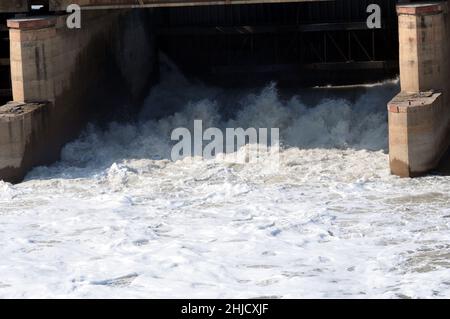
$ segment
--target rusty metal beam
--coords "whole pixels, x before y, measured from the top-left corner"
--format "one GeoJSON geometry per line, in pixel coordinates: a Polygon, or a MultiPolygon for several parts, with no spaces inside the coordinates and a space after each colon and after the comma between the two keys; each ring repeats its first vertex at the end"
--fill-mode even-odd
{"type": "Polygon", "coordinates": [[[49,0],[49,7],[51,11],[65,11],[70,4],[79,4],[83,10],[93,10],[116,9],[141,8],[164,7],[202,6],[207,5],[222,5],[245,4],[268,3],[281,3],[304,2],[330,2],[336,0],[49,0]]]}
{"type": "Polygon", "coordinates": [[[315,24],[295,25],[273,26],[218,26],[214,27],[202,26],[191,26],[169,27],[164,27],[158,28],[156,32],[161,35],[204,35],[227,34],[266,34],[281,33],[304,32],[333,31],[367,30],[367,24],[362,22],[351,22],[349,23],[327,23],[315,24]]]}
{"type": "Polygon", "coordinates": [[[302,70],[331,71],[340,71],[363,70],[386,70],[398,68],[398,61],[369,61],[357,62],[353,62],[341,62],[319,63],[303,64],[305,65],[295,64],[258,65],[236,65],[216,66],[212,67],[211,72],[214,74],[241,74],[274,73],[286,73],[294,71],[298,72],[302,70]]]}

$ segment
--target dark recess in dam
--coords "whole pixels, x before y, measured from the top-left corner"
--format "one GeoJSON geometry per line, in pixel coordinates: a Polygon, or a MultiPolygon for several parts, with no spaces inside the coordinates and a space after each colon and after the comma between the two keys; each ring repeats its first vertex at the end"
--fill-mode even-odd
{"type": "Polygon", "coordinates": [[[8,30],[6,26],[6,20],[12,17],[12,14],[0,14],[0,105],[2,105],[8,101],[12,99],[11,86],[11,75],[9,70],[10,66],[9,39],[9,35],[8,30]]]}
{"type": "Polygon", "coordinates": [[[396,1],[390,0],[342,0],[333,2],[318,2],[288,3],[168,8],[155,9],[159,48],[186,73],[202,77],[211,82],[218,81],[233,85],[252,83],[257,79],[262,81],[273,80],[283,83],[298,85],[346,84],[367,82],[398,75],[398,50],[397,17],[395,9],[396,1]],[[380,5],[382,14],[382,29],[367,29],[367,6],[373,3],[380,5]]]}

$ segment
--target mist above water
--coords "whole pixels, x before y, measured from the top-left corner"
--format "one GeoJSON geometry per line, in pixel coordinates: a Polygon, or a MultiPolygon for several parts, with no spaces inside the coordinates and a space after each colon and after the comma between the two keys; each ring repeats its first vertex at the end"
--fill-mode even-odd
{"type": "Polygon", "coordinates": [[[224,89],[216,87],[210,87],[198,81],[186,79],[169,60],[163,60],[161,82],[151,90],[137,119],[131,123],[111,122],[106,129],[90,125],[77,141],[69,144],[63,149],[61,162],[43,170],[60,171],[65,174],[78,168],[103,169],[118,161],[125,159],[170,159],[171,148],[175,144],[170,139],[172,130],[179,127],[187,127],[192,133],[194,120],[202,120],[204,129],[209,127],[226,128],[279,128],[281,143],[285,150],[294,147],[302,149],[346,149],[387,150],[387,121],[386,102],[399,91],[397,81],[347,88],[326,88],[300,89],[296,91],[279,89],[275,82],[269,83],[265,87],[240,89],[224,89]]]}

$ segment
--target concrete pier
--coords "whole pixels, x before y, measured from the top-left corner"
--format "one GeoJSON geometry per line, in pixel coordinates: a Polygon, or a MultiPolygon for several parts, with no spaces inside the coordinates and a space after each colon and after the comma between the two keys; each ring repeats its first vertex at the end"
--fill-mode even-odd
{"type": "Polygon", "coordinates": [[[10,29],[11,73],[13,97],[14,103],[0,107],[0,179],[11,182],[19,182],[33,166],[48,164],[58,159],[62,146],[77,135],[86,122],[88,113],[102,105],[110,107],[112,103],[130,105],[139,104],[147,92],[155,71],[156,54],[147,11],[122,10],[118,11],[92,12],[83,15],[83,28],[70,30],[66,26],[66,15],[8,20],[8,25],[10,29]],[[110,100],[111,92],[114,92],[114,101],[110,100]]]}
{"type": "Polygon", "coordinates": [[[450,129],[450,87],[449,52],[448,41],[450,37],[448,14],[448,2],[435,3],[399,5],[397,9],[399,18],[400,70],[401,93],[388,104],[389,122],[389,151],[391,172],[396,175],[404,177],[412,177],[422,175],[436,167],[449,145],[450,129]]]}

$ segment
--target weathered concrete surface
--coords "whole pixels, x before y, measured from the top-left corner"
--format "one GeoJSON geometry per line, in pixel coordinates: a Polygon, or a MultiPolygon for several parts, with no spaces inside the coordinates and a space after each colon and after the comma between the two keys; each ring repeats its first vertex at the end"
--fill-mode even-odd
{"type": "Polygon", "coordinates": [[[390,163],[392,172],[397,175],[404,177],[412,177],[420,175],[436,167],[441,157],[446,150],[448,143],[447,139],[449,116],[448,108],[443,102],[443,97],[442,93],[431,93],[413,94],[402,93],[392,100],[389,105],[390,163]]]}
{"type": "Polygon", "coordinates": [[[411,177],[421,175],[435,168],[449,144],[450,122],[450,79],[448,42],[450,38],[448,15],[448,2],[437,3],[402,5],[398,6],[399,22],[400,56],[400,79],[402,92],[388,104],[389,118],[389,144],[390,165],[392,173],[404,177],[411,177]]]}
{"type": "Polygon", "coordinates": [[[0,164],[0,176],[5,180],[12,182],[18,182],[22,178],[25,167],[31,167],[33,163],[41,161],[49,151],[47,141],[42,138],[48,134],[47,118],[49,107],[49,103],[18,103],[12,102],[8,104],[0,107],[0,143],[1,147],[0,164]]]}
{"type": "Polygon", "coordinates": [[[28,10],[28,0],[0,0],[0,13],[16,12],[16,13],[29,11],[28,10]]]}
{"type": "Polygon", "coordinates": [[[122,11],[91,12],[83,14],[82,29],[67,29],[64,16],[32,18],[9,20],[11,44],[11,70],[14,101],[22,103],[37,103],[42,106],[20,114],[13,114],[6,112],[0,115],[0,178],[12,182],[20,181],[29,169],[34,166],[51,163],[59,158],[60,150],[65,143],[76,137],[91,112],[97,112],[101,107],[112,108],[116,104],[133,106],[140,104],[148,89],[156,70],[156,52],[147,10],[120,10],[122,11]]]}

